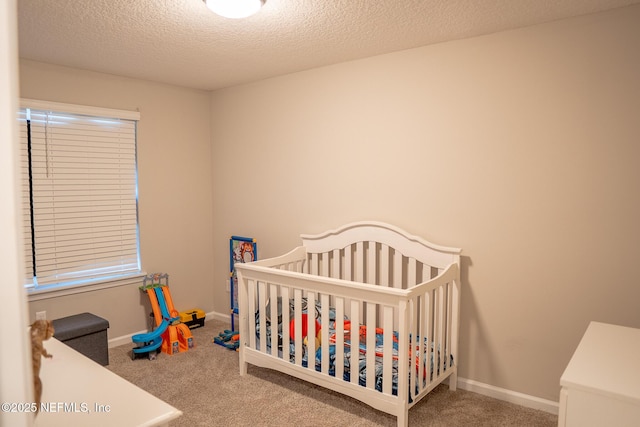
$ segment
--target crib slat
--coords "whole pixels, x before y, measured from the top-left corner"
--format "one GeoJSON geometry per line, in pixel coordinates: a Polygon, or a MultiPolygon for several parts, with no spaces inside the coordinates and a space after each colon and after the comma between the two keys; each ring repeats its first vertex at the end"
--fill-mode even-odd
{"type": "MultiPolygon", "coordinates": [[[[389,245],[381,244],[380,256],[377,262],[379,266],[380,270],[380,275],[378,279],[378,285],[385,287],[389,287],[389,245]]],[[[384,324],[386,315],[383,309],[378,313],[379,317],[379,323],[380,325],[384,324]]]]}
{"type": "Polygon", "coordinates": [[[442,288],[440,287],[435,290],[435,308],[436,318],[434,324],[434,350],[433,348],[434,356],[434,377],[441,375],[441,363],[440,352],[442,348],[442,337],[443,315],[443,311],[442,288]]]}
{"type": "Polygon", "coordinates": [[[393,307],[389,306],[385,306],[383,310],[384,317],[383,330],[384,331],[383,342],[383,392],[390,395],[392,394],[393,378],[393,321],[393,307]]]}
{"type": "Polygon", "coordinates": [[[367,266],[366,283],[372,284],[376,284],[376,272],[378,263],[377,260],[377,245],[375,241],[369,241],[368,244],[367,262],[367,266]]]}
{"type": "Polygon", "coordinates": [[[438,374],[441,375],[444,373],[444,367],[446,362],[445,353],[445,343],[446,321],[447,311],[445,286],[438,287],[441,311],[440,318],[440,339],[438,349],[439,359],[439,363],[438,374]]]}
{"type": "Polygon", "coordinates": [[[270,284],[269,287],[270,315],[269,313],[270,319],[271,340],[270,344],[271,348],[271,353],[274,357],[278,355],[278,291],[278,287],[274,284],[270,284]]]}
{"type": "Polygon", "coordinates": [[[416,352],[418,336],[417,320],[417,300],[414,298],[409,301],[410,337],[409,344],[410,342],[409,351],[409,396],[414,397],[416,392],[416,352]]]}
{"type": "Polygon", "coordinates": [[[364,245],[362,241],[356,243],[356,254],[355,269],[356,267],[355,276],[355,281],[360,283],[364,283],[364,245]]]}
{"type": "Polygon", "coordinates": [[[302,363],[302,290],[298,289],[294,289],[294,344],[295,364],[301,367],[302,363]]]}
{"type": "Polygon", "coordinates": [[[422,282],[425,282],[430,280],[431,278],[431,267],[425,264],[422,264],[422,282]]]}
{"type": "MultiPolygon", "coordinates": [[[[343,265],[342,280],[353,280],[353,247],[354,246],[350,245],[344,248],[343,265]]],[[[350,318],[352,317],[351,310],[351,304],[347,301],[345,301],[346,315],[350,318]]]]}
{"type": "Polygon", "coordinates": [[[315,370],[315,353],[316,349],[315,342],[315,323],[316,319],[315,314],[316,294],[310,291],[307,295],[307,363],[307,367],[310,369],[315,370]]]}
{"type": "Polygon", "coordinates": [[[343,279],[346,280],[353,280],[353,276],[352,273],[353,269],[352,254],[352,245],[348,246],[344,249],[344,272],[343,279]]]}
{"type": "Polygon", "coordinates": [[[336,306],[335,308],[336,312],[335,333],[335,377],[342,379],[344,375],[344,309],[344,298],[337,297],[335,301],[336,306]]]}
{"type": "Polygon", "coordinates": [[[282,356],[283,360],[290,361],[290,341],[291,339],[289,331],[290,318],[289,293],[289,288],[285,286],[281,288],[282,308],[282,336],[283,334],[282,343],[282,356]]]}
{"type": "Polygon", "coordinates": [[[266,283],[261,281],[258,284],[258,306],[260,321],[259,319],[260,329],[260,351],[264,353],[266,352],[267,342],[267,337],[266,330],[267,332],[266,317],[266,283]]]}
{"type": "MultiPolygon", "coordinates": [[[[408,301],[404,301],[400,300],[398,307],[398,315],[399,319],[398,326],[398,359],[397,364],[399,373],[406,373],[397,377],[397,397],[402,402],[409,402],[408,393],[409,389],[408,382],[409,356],[408,352],[409,346],[409,342],[408,338],[410,332],[408,327],[409,321],[409,312],[408,301]]],[[[405,421],[401,424],[406,426],[406,417],[405,421]]],[[[400,416],[398,423],[400,426],[400,416]]]]}
{"type": "Polygon", "coordinates": [[[330,277],[329,274],[330,257],[330,253],[326,252],[321,254],[320,263],[321,261],[321,275],[324,277],[330,277]]]}
{"type": "Polygon", "coordinates": [[[351,349],[350,354],[350,382],[353,384],[358,384],[359,378],[359,331],[360,319],[359,315],[360,309],[360,302],[355,300],[351,300],[351,319],[350,342],[351,349]]]}
{"type": "Polygon", "coordinates": [[[424,296],[424,313],[425,313],[423,322],[424,324],[424,332],[426,339],[426,356],[425,354],[426,364],[425,368],[426,372],[426,383],[428,386],[431,382],[432,370],[431,365],[432,367],[431,350],[430,350],[433,340],[431,328],[431,320],[433,317],[431,296],[430,292],[426,292],[424,296]]]}
{"type": "Polygon", "coordinates": [[[425,321],[427,310],[425,304],[425,298],[422,294],[419,299],[420,301],[419,330],[419,337],[418,360],[417,381],[419,385],[418,388],[418,393],[421,392],[424,386],[426,353],[425,343],[427,335],[425,321]]]}
{"type": "Polygon", "coordinates": [[[403,268],[402,267],[402,261],[403,255],[398,251],[394,249],[393,268],[393,277],[394,275],[393,284],[393,288],[403,288],[402,279],[403,274],[402,273],[403,268]]]}
{"type": "Polygon", "coordinates": [[[318,261],[318,255],[317,253],[313,253],[311,254],[310,267],[310,271],[309,269],[310,274],[314,275],[318,275],[318,266],[319,262],[318,261]]]}
{"type": "Polygon", "coordinates": [[[376,372],[376,305],[368,302],[366,305],[366,387],[371,389],[375,388],[376,372]]]}
{"type": "Polygon", "coordinates": [[[340,250],[336,248],[333,252],[332,265],[332,270],[331,277],[335,278],[339,278],[338,279],[342,277],[341,273],[340,264],[340,250]]]}
{"type": "MultiPolygon", "coordinates": [[[[255,300],[256,302],[255,285],[255,281],[251,280],[247,280],[248,285],[247,290],[248,313],[256,313],[255,300]]],[[[248,316],[249,334],[248,333],[249,345],[250,348],[255,349],[256,347],[256,329],[255,318],[248,316]]]]}
{"type": "Polygon", "coordinates": [[[417,284],[417,276],[416,259],[414,258],[409,258],[408,261],[407,283],[407,288],[414,286],[417,284]]]}
{"type": "Polygon", "coordinates": [[[380,277],[379,282],[381,286],[388,287],[389,285],[389,246],[381,243],[381,254],[380,258],[381,258],[379,265],[380,265],[380,277]]]}
{"type": "Polygon", "coordinates": [[[321,373],[328,374],[330,362],[329,357],[329,325],[330,321],[329,316],[329,309],[330,307],[328,294],[321,294],[321,317],[320,321],[321,329],[320,328],[321,341],[320,345],[321,351],[321,373]]]}

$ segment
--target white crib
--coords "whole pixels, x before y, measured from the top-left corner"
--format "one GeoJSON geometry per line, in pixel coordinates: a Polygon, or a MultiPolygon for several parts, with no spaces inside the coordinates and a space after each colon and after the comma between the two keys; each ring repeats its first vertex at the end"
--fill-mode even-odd
{"type": "Polygon", "coordinates": [[[277,370],[357,399],[377,409],[396,416],[399,426],[408,426],[408,410],[440,383],[449,377],[449,387],[455,391],[457,378],[460,293],[459,264],[461,250],[432,244],[391,225],[378,222],[357,222],[317,235],[301,235],[303,245],[282,256],[237,266],[239,291],[240,375],[246,375],[248,363],[277,370]],[[358,357],[357,373],[354,361],[354,352],[358,357]],[[354,341],[356,327],[358,332],[357,345],[354,341]],[[315,307],[315,317],[307,314],[315,307]]]}

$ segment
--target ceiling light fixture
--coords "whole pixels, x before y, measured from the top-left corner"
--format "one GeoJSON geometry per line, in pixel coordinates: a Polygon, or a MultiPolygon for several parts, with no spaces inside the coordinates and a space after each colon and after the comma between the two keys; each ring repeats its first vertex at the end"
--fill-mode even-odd
{"type": "Polygon", "coordinates": [[[223,17],[236,19],[248,17],[258,12],[264,4],[266,0],[203,0],[207,7],[215,13],[223,17]]]}

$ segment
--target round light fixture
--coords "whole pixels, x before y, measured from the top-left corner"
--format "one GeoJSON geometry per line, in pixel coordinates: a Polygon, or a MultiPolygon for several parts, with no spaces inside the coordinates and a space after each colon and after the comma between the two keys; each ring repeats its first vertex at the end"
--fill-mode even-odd
{"type": "Polygon", "coordinates": [[[266,0],[203,0],[208,8],[218,15],[228,18],[239,19],[248,17],[258,12],[264,4],[266,0]]]}

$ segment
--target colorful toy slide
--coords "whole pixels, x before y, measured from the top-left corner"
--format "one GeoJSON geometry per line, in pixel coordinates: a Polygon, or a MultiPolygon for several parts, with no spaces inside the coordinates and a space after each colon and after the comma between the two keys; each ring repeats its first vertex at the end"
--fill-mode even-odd
{"type": "Polygon", "coordinates": [[[194,341],[189,327],[181,322],[180,314],[174,307],[168,284],[168,274],[146,276],[141,289],[146,292],[150,301],[156,326],[153,332],[133,335],[131,340],[139,346],[133,348],[132,358],[146,354],[153,360],[158,349],[170,355],[186,351],[194,346],[194,341]],[[154,283],[149,285],[145,284],[149,277],[154,283]],[[163,279],[167,280],[164,284],[159,282],[163,279]]]}
{"type": "Polygon", "coordinates": [[[168,321],[164,320],[154,331],[146,334],[139,334],[132,336],[132,341],[138,344],[142,343],[143,345],[133,349],[133,354],[146,354],[156,350],[162,345],[163,341],[162,335],[165,331],[169,325],[168,321]]]}

